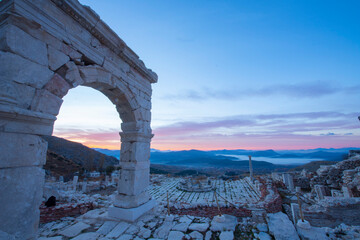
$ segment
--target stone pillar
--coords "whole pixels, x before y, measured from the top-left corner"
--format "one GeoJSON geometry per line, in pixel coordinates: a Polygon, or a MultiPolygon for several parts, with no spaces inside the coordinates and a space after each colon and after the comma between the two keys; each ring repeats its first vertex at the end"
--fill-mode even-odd
{"type": "Polygon", "coordinates": [[[107,187],[109,184],[109,177],[107,174],[105,177],[105,186],[107,187]]]}
{"type": "Polygon", "coordinates": [[[153,135],[151,134],[146,134],[135,132],[121,132],[120,134],[122,143],[121,148],[120,167],[121,167],[118,185],[118,194],[115,198],[114,207],[109,208],[109,216],[122,220],[130,221],[134,221],[139,217],[154,207],[155,201],[152,200],[147,190],[149,184],[150,152],[150,142],[153,135]]]}
{"type": "Polygon", "coordinates": [[[283,181],[286,186],[289,190],[293,192],[294,191],[294,187],[293,176],[291,174],[287,173],[283,173],[283,181]]]}
{"type": "Polygon", "coordinates": [[[35,239],[39,221],[39,209],[42,199],[45,173],[42,167],[46,162],[47,142],[35,134],[51,134],[53,122],[56,118],[17,107],[17,101],[18,97],[13,83],[9,80],[0,75],[0,181],[0,230],[13,236],[17,239],[35,239]],[[51,127],[44,126],[51,125],[51,127]]]}
{"type": "Polygon", "coordinates": [[[293,223],[295,224],[297,223],[300,218],[301,220],[300,213],[300,208],[298,204],[296,203],[291,203],[291,210],[293,223]]]}
{"type": "Polygon", "coordinates": [[[342,186],[342,191],[345,198],[352,198],[353,196],[351,189],[347,186],[342,186]]]}
{"type": "Polygon", "coordinates": [[[76,191],[77,190],[78,176],[74,176],[73,179],[73,190],[76,191]]]}
{"type": "Polygon", "coordinates": [[[323,185],[315,185],[315,191],[319,200],[320,200],[324,199],[325,193],[325,189],[323,185]]]}
{"type": "Polygon", "coordinates": [[[87,192],[87,182],[84,178],[84,181],[82,183],[82,192],[85,193],[87,192]]]}
{"type": "Polygon", "coordinates": [[[252,160],[250,155],[248,156],[249,158],[249,164],[250,178],[251,182],[253,182],[253,175],[252,160]]]}

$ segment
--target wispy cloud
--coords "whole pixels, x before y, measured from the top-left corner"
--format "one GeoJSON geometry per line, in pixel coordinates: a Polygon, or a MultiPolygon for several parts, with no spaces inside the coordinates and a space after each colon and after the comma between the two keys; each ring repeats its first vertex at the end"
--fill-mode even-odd
{"type": "Polygon", "coordinates": [[[230,89],[220,89],[215,90],[210,88],[205,88],[201,91],[191,90],[185,91],[179,94],[169,95],[164,96],[164,98],[169,99],[179,99],[202,100],[212,99],[233,100],[242,99],[252,97],[284,96],[298,99],[303,98],[318,98],[334,94],[342,93],[349,94],[357,94],[360,90],[360,85],[348,86],[339,86],[323,81],[306,83],[286,84],[277,84],[265,86],[259,88],[237,89],[234,88],[230,89]]]}
{"type": "Polygon", "coordinates": [[[230,130],[241,127],[245,127],[248,131],[247,134],[254,134],[275,133],[279,134],[290,133],[305,133],[317,131],[329,131],[343,129],[356,129],[360,127],[356,118],[357,114],[353,113],[325,112],[311,112],[309,113],[277,114],[263,115],[251,115],[233,116],[226,119],[221,119],[205,122],[181,122],[167,126],[161,127],[154,129],[155,134],[160,137],[164,137],[184,135],[194,135],[206,132],[214,132],[214,130],[221,128],[230,130]]]}
{"type": "MultiPolygon", "coordinates": [[[[356,113],[324,112],[307,112],[303,113],[246,115],[231,116],[226,118],[214,119],[204,122],[180,122],[166,126],[159,127],[154,129],[155,136],[152,141],[152,147],[163,150],[168,149],[176,150],[187,149],[232,149],[236,148],[259,149],[300,149],[322,147],[359,147],[360,143],[359,130],[360,126],[356,113]]],[[[91,147],[97,147],[113,149],[119,149],[120,145],[120,137],[118,133],[119,129],[84,129],[72,127],[70,128],[57,128],[54,135],[78,142],[91,147]]]]}

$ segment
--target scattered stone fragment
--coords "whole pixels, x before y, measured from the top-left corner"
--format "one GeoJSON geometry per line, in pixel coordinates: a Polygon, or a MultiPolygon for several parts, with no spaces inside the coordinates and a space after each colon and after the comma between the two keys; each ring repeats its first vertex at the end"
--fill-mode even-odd
{"type": "MultiPolygon", "coordinates": [[[[41,237],[36,240],[61,240],[64,238],[61,236],[56,236],[54,237],[41,237]]],[[[5,240],[9,240],[11,239],[4,238],[0,238],[0,239],[5,240]]],[[[1,235],[0,233],[0,237],[2,237],[1,235]]],[[[13,239],[15,239],[14,237],[13,239]]]]}
{"type": "Polygon", "coordinates": [[[299,238],[294,226],[287,216],[287,215],[281,212],[277,212],[279,213],[268,214],[268,222],[269,230],[270,234],[274,236],[276,240],[286,240],[290,239],[295,240],[299,240],[299,238]]]}
{"type": "Polygon", "coordinates": [[[107,235],[118,223],[119,222],[111,221],[106,221],[97,231],[98,234],[103,235],[107,235]]]}
{"type": "Polygon", "coordinates": [[[191,223],[187,223],[184,222],[180,223],[179,223],[175,225],[175,226],[171,229],[177,231],[186,232],[190,224],[191,223]]]}
{"type": "Polygon", "coordinates": [[[225,215],[219,216],[215,216],[212,221],[210,229],[213,231],[235,231],[235,228],[237,224],[237,218],[234,216],[223,214],[225,215]]]}
{"type": "Polygon", "coordinates": [[[202,240],[203,239],[203,235],[199,232],[198,231],[194,231],[190,233],[190,237],[193,239],[201,239],[202,240]]]}
{"type": "Polygon", "coordinates": [[[111,238],[118,238],[120,235],[124,233],[126,229],[130,226],[130,224],[125,222],[121,222],[107,235],[106,236],[106,237],[111,238]]]}
{"type": "Polygon", "coordinates": [[[195,231],[204,232],[209,228],[209,224],[207,223],[193,223],[189,226],[189,230],[195,231]]]}
{"type": "Polygon", "coordinates": [[[264,232],[260,232],[258,235],[259,240],[271,240],[272,239],[270,235],[269,234],[264,232]]]}
{"type": "Polygon", "coordinates": [[[234,238],[234,236],[233,231],[223,231],[222,233],[221,231],[220,237],[219,235],[220,240],[233,240],[234,238]]]}
{"type": "Polygon", "coordinates": [[[268,232],[268,228],[267,224],[263,223],[258,223],[260,224],[256,224],[258,225],[256,226],[259,231],[262,232],[268,232]]]}
{"type": "Polygon", "coordinates": [[[125,232],[125,233],[133,235],[131,234],[133,234],[137,233],[139,230],[139,228],[135,225],[131,225],[125,232]]]}
{"type": "Polygon", "coordinates": [[[168,239],[175,240],[182,240],[184,236],[184,233],[183,233],[179,231],[171,231],[169,234],[168,239]]]}
{"type": "Polygon", "coordinates": [[[207,231],[205,235],[205,240],[210,240],[212,235],[212,232],[211,231],[207,231]]]}
{"type": "Polygon", "coordinates": [[[134,237],[132,235],[128,234],[124,234],[119,238],[116,240],[132,240],[134,237]]]}
{"type": "Polygon", "coordinates": [[[164,222],[159,228],[155,230],[154,236],[158,238],[166,239],[173,225],[173,223],[171,222],[164,222]]]}
{"type": "Polygon", "coordinates": [[[151,235],[151,230],[150,230],[146,228],[141,228],[138,234],[138,236],[145,238],[145,239],[150,237],[151,235]]]}
{"type": "Polygon", "coordinates": [[[89,233],[85,233],[81,234],[71,240],[96,240],[99,236],[99,234],[95,232],[87,232],[89,233]]]}

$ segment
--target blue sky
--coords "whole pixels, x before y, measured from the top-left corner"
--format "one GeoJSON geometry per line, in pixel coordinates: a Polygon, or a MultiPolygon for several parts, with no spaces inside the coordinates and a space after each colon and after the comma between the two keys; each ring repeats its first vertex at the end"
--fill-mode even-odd
{"type": "MultiPolygon", "coordinates": [[[[80,0],[82,4],[88,5],[136,52],[149,68],[153,69],[159,76],[159,82],[153,85],[152,127],[156,135],[151,147],[162,149],[220,149],[224,148],[273,149],[296,149],[318,147],[360,147],[360,122],[356,119],[360,112],[360,22],[360,1],[186,1],[104,0],[100,1],[80,0]]],[[[107,99],[93,90],[82,87],[74,89],[66,96],[53,134],[95,146],[118,147],[119,120],[115,109],[107,99]],[[92,120],[83,124],[85,117],[92,120]],[[82,112],[77,117],[73,112],[82,112]],[[92,114],[89,118],[85,113],[92,114]]]]}

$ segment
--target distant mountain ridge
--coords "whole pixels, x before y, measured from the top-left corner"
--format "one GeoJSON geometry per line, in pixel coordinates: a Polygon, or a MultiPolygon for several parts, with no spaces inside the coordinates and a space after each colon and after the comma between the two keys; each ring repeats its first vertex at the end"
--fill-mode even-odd
{"type": "MultiPolygon", "coordinates": [[[[150,158],[151,162],[158,163],[163,162],[167,159],[174,159],[175,155],[178,158],[183,159],[196,158],[200,155],[203,157],[205,156],[224,155],[250,155],[254,157],[286,158],[295,158],[320,159],[328,161],[341,161],[345,155],[347,155],[349,150],[355,150],[360,148],[341,148],[337,149],[331,148],[328,149],[324,148],[317,148],[319,149],[297,150],[283,150],[275,151],[271,149],[267,150],[246,150],[242,149],[230,150],[212,150],[208,151],[194,150],[170,151],[162,151],[154,149],[151,150],[151,156],[150,158]]],[[[119,159],[120,155],[120,150],[110,150],[106,149],[96,148],[95,150],[111,156],[115,157],[119,159]]],[[[231,157],[227,156],[226,159],[231,159],[231,157]]]]}
{"type": "Polygon", "coordinates": [[[65,159],[73,161],[75,164],[79,165],[83,168],[88,171],[104,169],[108,166],[112,166],[118,164],[119,160],[114,157],[108,155],[87,147],[79,143],[70,141],[65,139],[53,136],[42,136],[42,138],[48,142],[48,156],[50,151],[51,152],[63,157],[65,159]]]}

